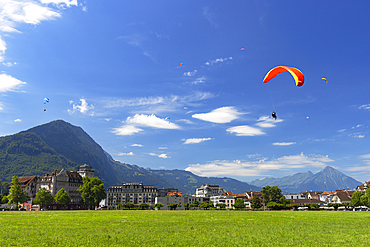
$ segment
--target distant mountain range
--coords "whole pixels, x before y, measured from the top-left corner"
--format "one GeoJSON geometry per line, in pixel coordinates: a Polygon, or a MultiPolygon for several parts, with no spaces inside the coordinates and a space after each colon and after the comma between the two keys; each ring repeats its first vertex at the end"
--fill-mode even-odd
{"type": "Polygon", "coordinates": [[[301,192],[309,190],[316,191],[344,189],[353,189],[362,183],[344,174],[329,166],[327,166],[321,171],[315,174],[309,171],[305,173],[299,173],[281,178],[266,178],[252,181],[250,184],[260,187],[268,186],[278,186],[283,192],[288,193],[292,193],[301,192]]]}
{"type": "Polygon", "coordinates": [[[72,125],[62,120],[56,120],[10,136],[0,137],[0,182],[10,182],[13,175],[22,176],[43,175],[56,169],[77,170],[79,165],[86,163],[95,169],[95,175],[103,181],[106,188],[112,185],[117,185],[126,182],[141,182],[147,185],[153,185],[159,188],[177,188],[180,192],[192,194],[203,184],[215,184],[226,190],[241,193],[248,191],[261,191],[265,185],[276,185],[284,191],[290,192],[312,190],[325,190],[324,181],[328,190],[347,188],[354,188],[361,183],[328,166],[322,171],[314,175],[310,172],[297,174],[281,178],[266,178],[248,183],[229,178],[201,177],[183,170],[156,170],[146,169],[133,165],[126,164],[116,161],[81,128],[72,125]]]}

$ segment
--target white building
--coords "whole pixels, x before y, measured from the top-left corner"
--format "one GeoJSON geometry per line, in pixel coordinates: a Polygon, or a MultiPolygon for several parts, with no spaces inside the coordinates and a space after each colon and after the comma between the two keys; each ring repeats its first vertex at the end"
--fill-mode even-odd
{"type": "Polygon", "coordinates": [[[196,189],[196,197],[204,197],[219,196],[223,195],[223,194],[225,191],[217,185],[212,185],[206,184],[208,185],[203,185],[199,188],[196,189]]]}
{"type": "Polygon", "coordinates": [[[210,201],[213,203],[214,207],[218,207],[215,205],[220,204],[225,204],[227,209],[233,209],[233,205],[235,204],[235,197],[233,196],[227,196],[223,195],[221,196],[212,196],[210,197],[210,201]]]}
{"type": "Polygon", "coordinates": [[[305,196],[299,193],[295,194],[286,194],[284,195],[285,199],[305,199],[305,196]]]}

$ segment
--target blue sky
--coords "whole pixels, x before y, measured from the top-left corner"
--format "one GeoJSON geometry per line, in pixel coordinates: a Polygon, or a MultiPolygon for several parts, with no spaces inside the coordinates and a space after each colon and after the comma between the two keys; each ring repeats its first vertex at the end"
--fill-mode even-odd
{"type": "Polygon", "coordinates": [[[370,156],[369,143],[370,109],[368,69],[369,65],[369,29],[370,17],[367,12],[370,6],[369,2],[333,1],[128,1],[31,0],[0,0],[0,136],[10,135],[44,123],[60,119],[81,127],[115,159],[124,163],[157,169],[185,169],[201,176],[232,177],[246,182],[269,176],[280,177],[310,170],[315,173],[329,165],[362,182],[370,180],[370,156]],[[267,72],[278,64],[299,68],[306,77],[303,87],[296,87],[292,76],[287,72],[279,75],[268,83],[261,82],[267,72]],[[270,118],[273,110],[277,111],[278,120],[270,118]],[[44,97],[49,98],[49,103],[43,104],[44,97]]]}

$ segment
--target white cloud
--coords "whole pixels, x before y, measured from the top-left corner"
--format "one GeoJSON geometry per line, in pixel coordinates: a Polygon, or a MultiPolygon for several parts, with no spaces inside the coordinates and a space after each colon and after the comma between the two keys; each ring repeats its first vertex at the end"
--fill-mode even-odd
{"type": "MultiPolygon", "coordinates": [[[[41,0],[37,1],[31,0],[0,0],[0,31],[4,33],[22,33],[16,28],[18,24],[25,24],[37,25],[44,21],[53,20],[61,17],[60,9],[62,8],[71,7],[72,5],[77,6],[77,0],[41,0]],[[54,9],[47,6],[48,4],[52,4],[58,9],[54,9]]],[[[3,56],[5,52],[6,48],[6,44],[4,40],[0,37],[0,61],[4,60],[3,56]]]]}
{"type": "Polygon", "coordinates": [[[259,122],[256,125],[262,128],[269,128],[277,126],[275,124],[283,121],[284,120],[280,119],[275,120],[271,118],[270,118],[267,116],[264,116],[260,117],[257,121],[259,122]]]}
{"type": "Polygon", "coordinates": [[[93,105],[89,105],[85,99],[81,98],[80,100],[81,104],[79,105],[74,103],[74,101],[69,101],[70,105],[71,103],[73,108],[72,110],[68,109],[68,113],[72,114],[76,111],[77,111],[83,114],[87,114],[91,116],[95,115],[94,114],[94,112],[90,110],[94,109],[94,107],[93,105]]]}
{"type": "Polygon", "coordinates": [[[370,110],[370,104],[365,104],[358,107],[360,109],[370,110]]]}
{"type": "Polygon", "coordinates": [[[359,133],[355,133],[348,136],[351,136],[349,137],[359,138],[363,138],[366,136],[359,133]]]}
{"type": "Polygon", "coordinates": [[[273,145],[280,146],[287,146],[296,144],[296,142],[276,142],[274,143],[273,144],[273,145]]]}
{"type": "Polygon", "coordinates": [[[198,106],[200,101],[215,97],[212,93],[196,91],[192,94],[183,96],[174,95],[168,96],[147,97],[127,99],[121,99],[123,98],[115,99],[106,99],[104,107],[107,108],[129,108],[131,111],[136,112],[151,114],[165,112],[169,112],[176,111],[183,108],[185,106],[198,106]]]}
{"type": "Polygon", "coordinates": [[[2,63],[2,64],[7,67],[11,67],[17,64],[16,62],[12,63],[13,62],[6,62],[2,63]]]}
{"type": "Polygon", "coordinates": [[[168,149],[168,147],[158,147],[158,149],[163,150],[168,149]]]}
{"type": "Polygon", "coordinates": [[[3,105],[0,101],[0,111],[3,110],[3,105]]]}
{"type": "Polygon", "coordinates": [[[187,139],[183,139],[183,141],[186,141],[182,144],[193,144],[200,143],[205,141],[212,140],[212,138],[191,138],[187,139]]]}
{"type": "Polygon", "coordinates": [[[214,176],[246,176],[244,177],[253,176],[268,176],[271,170],[279,170],[283,169],[288,170],[299,169],[309,167],[324,167],[327,165],[326,163],[335,161],[325,156],[319,155],[307,156],[302,153],[298,155],[284,156],[280,158],[269,160],[265,158],[255,161],[244,161],[236,160],[232,161],[224,160],[218,160],[210,162],[206,164],[190,164],[185,170],[193,173],[200,176],[207,176],[205,177],[214,176]]]}
{"type": "Polygon", "coordinates": [[[130,125],[125,125],[123,126],[118,128],[114,128],[112,132],[113,133],[115,133],[117,135],[132,135],[138,133],[143,130],[134,126],[130,125]]]}
{"type": "Polygon", "coordinates": [[[204,64],[210,66],[211,66],[217,63],[224,62],[228,60],[232,60],[234,58],[230,57],[226,57],[228,58],[220,58],[213,60],[209,60],[209,61],[204,64]]]}
{"type": "Polygon", "coordinates": [[[130,124],[134,124],[143,126],[147,126],[155,128],[166,129],[180,129],[180,127],[179,126],[164,119],[160,118],[159,118],[153,114],[151,115],[140,114],[136,114],[135,116],[127,118],[126,123],[130,124]]]}
{"type": "Polygon", "coordinates": [[[14,122],[21,122],[23,120],[19,119],[15,119],[14,122]]]}
{"type": "Polygon", "coordinates": [[[341,133],[346,131],[346,129],[341,129],[336,132],[340,132],[341,133]]]}
{"type": "Polygon", "coordinates": [[[128,152],[130,153],[119,153],[116,155],[121,156],[132,156],[135,154],[132,152],[128,152]]]}
{"type": "Polygon", "coordinates": [[[9,75],[5,74],[0,74],[0,92],[14,91],[23,85],[27,83],[25,82],[23,82],[9,75]]]}
{"type": "Polygon", "coordinates": [[[184,72],[184,74],[182,75],[187,76],[194,76],[197,72],[197,70],[195,70],[191,72],[184,72]]]}
{"type": "Polygon", "coordinates": [[[200,77],[193,81],[189,82],[190,84],[194,84],[194,85],[198,84],[205,83],[206,79],[206,77],[202,76],[204,77],[200,77]]]}
{"type": "Polygon", "coordinates": [[[264,135],[265,133],[260,129],[246,125],[242,125],[244,126],[237,126],[228,128],[226,131],[232,133],[236,133],[237,136],[251,136],[264,135]]]}
{"type": "Polygon", "coordinates": [[[168,154],[161,154],[149,153],[149,155],[154,156],[161,158],[167,159],[168,158],[172,158],[166,155],[168,154]]]}
{"type": "Polygon", "coordinates": [[[234,120],[239,118],[239,115],[245,114],[239,112],[233,107],[222,107],[217,109],[216,109],[208,113],[193,114],[192,117],[195,118],[205,121],[216,123],[228,123],[234,120]]]}
{"type": "Polygon", "coordinates": [[[51,3],[51,4],[61,7],[67,6],[65,7],[70,7],[71,5],[78,6],[77,0],[40,0],[41,3],[46,4],[46,5],[51,3]]]}
{"type": "Polygon", "coordinates": [[[133,144],[130,146],[137,147],[143,147],[143,145],[141,144],[133,144]]]}

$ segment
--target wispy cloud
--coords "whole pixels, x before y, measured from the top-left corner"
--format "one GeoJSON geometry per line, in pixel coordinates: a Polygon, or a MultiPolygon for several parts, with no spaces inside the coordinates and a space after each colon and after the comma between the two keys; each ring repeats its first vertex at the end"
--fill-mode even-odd
{"type": "Polygon", "coordinates": [[[189,82],[189,84],[198,85],[196,84],[201,84],[206,82],[206,78],[207,77],[204,76],[200,77],[196,79],[193,81],[189,82]]]}
{"type": "Polygon", "coordinates": [[[349,135],[350,137],[359,138],[364,138],[365,136],[365,135],[358,133],[354,133],[349,135]]]}
{"type": "Polygon", "coordinates": [[[15,91],[21,87],[21,86],[26,84],[26,82],[23,82],[9,75],[2,73],[4,74],[0,74],[0,92],[15,91]]]}
{"type": "Polygon", "coordinates": [[[214,14],[210,11],[209,7],[204,7],[203,10],[203,15],[213,27],[218,28],[218,26],[215,20],[216,18],[214,14]]]}
{"type": "Polygon", "coordinates": [[[118,128],[114,128],[111,132],[117,135],[132,135],[140,132],[144,130],[131,125],[125,125],[118,128]]]}
{"type": "Polygon", "coordinates": [[[19,119],[15,119],[14,122],[21,122],[23,120],[19,119]]]}
{"type": "Polygon", "coordinates": [[[143,147],[143,145],[141,144],[133,144],[130,146],[137,147],[143,147]]]}
{"type": "Polygon", "coordinates": [[[280,158],[268,160],[265,158],[255,161],[246,161],[236,160],[232,161],[224,160],[217,160],[210,162],[206,164],[192,164],[188,166],[185,170],[193,173],[200,176],[238,176],[238,177],[242,176],[246,177],[255,176],[268,176],[271,170],[282,170],[280,169],[291,170],[304,168],[311,167],[324,167],[330,162],[334,161],[327,156],[317,155],[313,155],[309,156],[302,154],[288,156],[284,156],[280,158]]]}
{"type": "Polygon", "coordinates": [[[230,57],[225,57],[227,58],[219,58],[214,60],[210,60],[205,63],[205,65],[211,66],[217,63],[224,62],[228,60],[232,60],[234,58],[230,57]]]}
{"type": "Polygon", "coordinates": [[[264,116],[260,117],[257,121],[259,122],[256,125],[262,128],[269,128],[277,126],[275,124],[283,121],[284,120],[280,119],[275,120],[271,118],[270,118],[267,116],[264,116]]]}
{"type": "Polygon", "coordinates": [[[130,153],[119,153],[116,155],[121,156],[132,156],[135,154],[132,152],[128,152],[130,153]]]}
{"type": "Polygon", "coordinates": [[[132,117],[128,117],[126,121],[127,124],[134,124],[142,126],[146,126],[155,128],[166,129],[179,129],[181,128],[177,125],[162,118],[159,118],[153,114],[151,115],[140,114],[136,114],[136,115],[132,117]]]}
{"type": "Polygon", "coordinates": [[[296,142],[276,142],[274,143],[273,144],[273,145],[278,146],[288,146],[296,144],[296,142]]]}
{"type": "Polygon", "coordinates": [[[166,155],[168,154],[163,154],[149,153],[149,155],[154,156],[161,158],[167,159],[168,158],[172,158],[166,155]]]}
{"type": "Polygon", "coordinates": [[[72,104],[72,110],[68,109],[68,113],[71,114],[72,114],[77,111],[83,114],[86,114],[92,116],[94,115],[94,112],[91,110],[95,108],[94,107],[93,105],[89,105],[85,99],[83,98],[81,98],[80,101],[80,105],[71,100],[69,103],[72,104]]]}
{"type": "Polygon", "coordinates": [[[195,70],[191,72],[184,72],[184,74],[182,75],[187,76],[194,76],[197,72],[197,70],[195,70]]]}
{"type": "Polygon", "coordinates": [[[234,107],[228,106],[230,107],[222,107],[214,110],[208,113],[205,113],[193,114],[192,117],[198,119],[205,121],[216,123],[228,123],[234,120],[239,118],[239,116],[245,114],[245,113],[238,112],[234,107]]]}
{"type": "Polygon", "coordinates": [[[134,113],[138,112],[143,113],[149,113],[158,114],[164,112],[172,112],[177,110],[182,109],[186,106],[195,106],[199,105],[201,101],[215,97],[213,93],[196,91],[192,93],[193,94],[180,96],[181,95],[162,96],[134,98],[125,99],[121,98],[111,98],[103,100],[104,107],[109,109],[116,108],[128,108],[134,113]]]}
{"type": "Polygon", "coordinates": [[[247,125],[243,125],[241,126],[237,126],[228,128],[226,131],[230,133],[234,133],[238,136],[254,136],[263,135],[266,133],[261,130],[261,129],[253,127],[247,125]]]}
{"type": "Polygon", "coordinates": [[[360,109],[370,110],[370,104],[365,104],[358,107],[360,109]]]}
{"type": "Polygon", "coordinates": [[[184,143],[182,144],[195,144],[210,140],[212,140],[212,138],[191,138],[187,139],[183,139],[184,143]]]}

